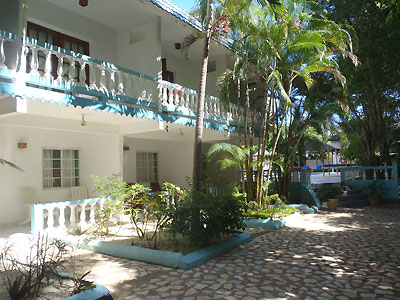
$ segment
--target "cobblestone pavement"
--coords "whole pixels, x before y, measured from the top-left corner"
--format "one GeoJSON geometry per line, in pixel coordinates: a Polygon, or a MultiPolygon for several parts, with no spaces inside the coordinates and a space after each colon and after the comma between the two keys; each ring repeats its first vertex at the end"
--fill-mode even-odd
{"type": "Polygon", "coordinates": [[[90,267],[92,278],[109,288],[115,300],[142,299],[185,299],[189,300],[214,299],[349,299],[400,299],[400,207],[386,208],[340,209],[336,212],[322,211],[318,214],[302,215],[291,221],[288,227],[278,231],[251,230],[253,240],[237,249],[190,271],[178,270],[81,251],[78,252],[76,264],[83,271],[83,266],[90,267]]]}

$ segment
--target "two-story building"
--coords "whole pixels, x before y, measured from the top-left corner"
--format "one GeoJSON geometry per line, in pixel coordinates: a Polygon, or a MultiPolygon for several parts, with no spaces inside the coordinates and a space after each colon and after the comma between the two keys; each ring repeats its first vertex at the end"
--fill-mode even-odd
{"type": "MultiPolygon", "coordinates": [[[[22,168],[23,172],[0,165],[0,224],[16,222],[25,218],[24,203],[29,202],[45,202],[71,200],[70,188],[74,186],[86,186],[90,197],[93,187],[90,175],[107,176],[120,173],[125,181],[145,183],[167,181],[184,186],[192,173],[194,127],[202,52],[202,40],[194,43],[185,58],[181,50],[182,39],[196,30],[201,30],[201,25],[181,9],[166,0],[88,0],[21,0],[17,1],[1,0],[0,23],[0,158],[8,160],[22,168]]],[[[237,132],[236,117],[243,111],[237,106],[224,107],[217,98],[216,80],[219,75],[232,65],[235,55],[221,43],[213,42],[211,46],[208,76],[207,94],[205,107],[204,142],[233,141],[237,132]]]]}

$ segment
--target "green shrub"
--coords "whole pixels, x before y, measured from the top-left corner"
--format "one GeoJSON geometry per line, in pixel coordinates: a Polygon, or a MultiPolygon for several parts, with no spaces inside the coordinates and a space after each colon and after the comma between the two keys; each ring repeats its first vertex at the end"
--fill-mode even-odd
{"type": "Polygon", "coordinates": [[[232,233],[244,228],[243,219],[242,203],[243,199],[241,194],[235,193],[229,195],[215,196],[200,193],[192,194],[188,197],[180,201],[173,210],[169,212],[171,221],[169,225],[169,231],[173,234],[181,234],[195,244],[200,245],[205,245],[212,241],[221,239],[226,234],[232,233]],[[196,197],[196,202],[192,201],[192,197],[196,197]]]}
{"type": "Polygon", "coordinates": [[[270,206],[265,209],[260,211],[254,211],[249,209],[248,211],[244,213],[244,215],[247,219],[248,218],[271,219],[272,220],[281,218],[292,214],[296,212],[297,210],[296,208],[280,207],[270,206]]]}
{"type": "Polygon", "coordinates": [[[253,201],[249,202],[247,206],[244,208],[245,210],[244,216],[247,218],[274,219],[278,219],[292,214],[298,210],[295,208],[288,208],[285,202],[285,198],[277,194],[273,194],[265,197],[265,202],[264,207],[260,207],[257,203],[253,201]]]}

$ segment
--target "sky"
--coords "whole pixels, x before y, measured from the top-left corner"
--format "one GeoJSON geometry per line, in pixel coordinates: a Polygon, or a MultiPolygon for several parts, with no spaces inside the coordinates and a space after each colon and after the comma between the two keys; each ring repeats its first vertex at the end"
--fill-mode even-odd
{"type": "Polygon", "coordinates": [[[181,8],[186,11],[190,11],[191,8],[196,5],[197,0],[171,0],[169,1],[175,4],[181,8]]]}

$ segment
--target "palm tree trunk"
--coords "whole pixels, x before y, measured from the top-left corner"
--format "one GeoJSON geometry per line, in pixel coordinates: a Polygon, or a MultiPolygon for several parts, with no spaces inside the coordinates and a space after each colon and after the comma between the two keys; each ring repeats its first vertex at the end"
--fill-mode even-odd
{"type": "Polygon", "coordinates": [[[201,70],[200,83],[196,115],[195,139],[194,146],[193,174],[193,187],[194,191],[200,191],[201,187],[202,169],[201,170],[202,162],[202,145],[203,129],[204,111],[205,93],[206,87],[207,73],[209,54],[209,49],[211,37],[211,30],[212,28],[210,20],[212,19],[212,12],[210,7],[210,3],[208,3],[208,7],[209,13],[207,14],[206,29],[206,36],[204,41],[203,54],[203,58],[201,70]]]}

